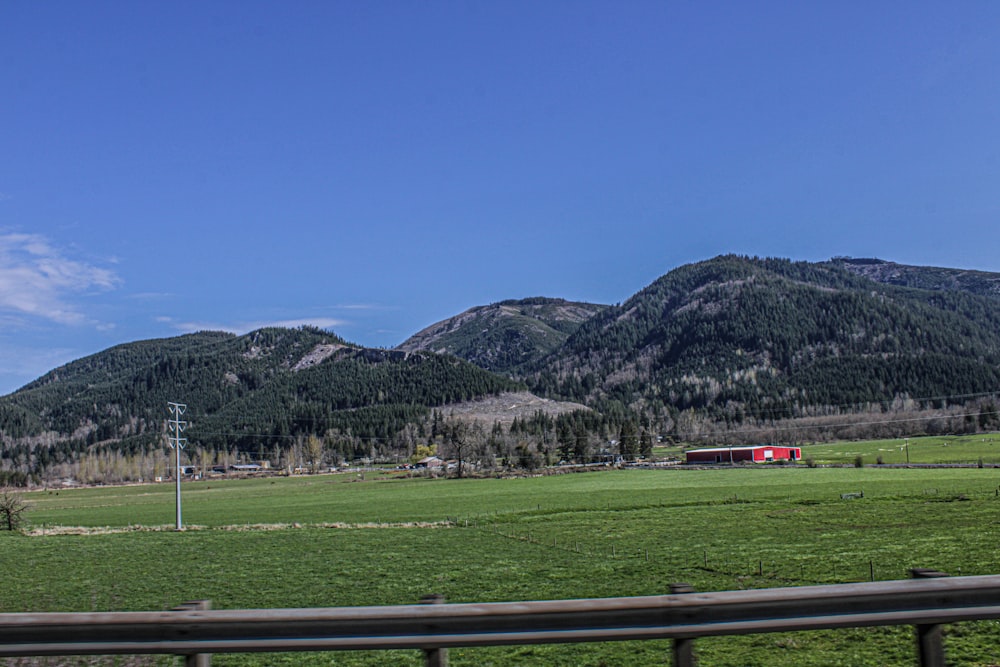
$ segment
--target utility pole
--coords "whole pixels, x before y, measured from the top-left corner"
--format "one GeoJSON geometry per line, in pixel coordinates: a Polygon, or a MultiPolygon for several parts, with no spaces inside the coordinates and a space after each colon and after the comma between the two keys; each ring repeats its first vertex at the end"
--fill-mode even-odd
{"type": "Polygon", "coordinates": [[[179,419],[187,409],[187,405],[168,401],[168,406],[171,418],[168,422],[168,445],[175,453],[176,514],[176,531],[183,530],[181,507],[180,468],[180,450],[184,448],[187,439],[180,437],[188,423],[179,419]]]}

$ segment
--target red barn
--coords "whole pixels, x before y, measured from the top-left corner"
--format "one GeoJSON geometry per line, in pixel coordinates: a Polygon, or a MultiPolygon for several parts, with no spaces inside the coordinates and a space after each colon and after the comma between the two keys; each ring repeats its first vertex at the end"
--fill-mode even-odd
{"type": "Polygon", "coordinates": [[[762,463],[777,461],[796,461],[801,459],[801,447],[786,447],[771,445],[757,445],[759,446],[725,447],[691,450],[686,452],[686,463],[692,464],[731,463],[745,462],[762,463]]]}

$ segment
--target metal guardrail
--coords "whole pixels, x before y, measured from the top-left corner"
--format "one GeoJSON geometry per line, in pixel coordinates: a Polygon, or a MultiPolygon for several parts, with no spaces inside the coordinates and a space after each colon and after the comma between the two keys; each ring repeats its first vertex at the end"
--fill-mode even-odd
{"type": "Polygon", "coordinates": [[[917,643],[923,667],[944,666],[940,624],[1000,617],[1000,575],[951,578],[932,571],[914,571],[915,580],[699,593],[675,584],[671,594],[658,596],[523,602],[443,604],[439,597],[418,605],[295,609],[215,610],[187,605],[172,611],[84,613],[0,613],[0,657],[110,654],[171,654],[188,656],[188,665],[205,665],[211,653],[399,649],[424,649],[429,665],[446,665],[448,647],[462,647],[659,639],[674,639],[674,662],[678,665],[693,664],[691,641],[698,637],[888,625],[917,625],[917,643]]]}

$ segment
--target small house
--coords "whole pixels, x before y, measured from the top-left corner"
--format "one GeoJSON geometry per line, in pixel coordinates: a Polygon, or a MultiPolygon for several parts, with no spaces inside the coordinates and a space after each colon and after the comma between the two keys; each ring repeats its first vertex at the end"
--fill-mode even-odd
{"type": "Polygon", "coordinates": [[[430,456],[422,459],[415,464],[414,467],[420,469],[435,469],[445,467],[445,462],[436,456],[430,456]]]}
{"type": "Polygon", "coordinates": [[[239,474],[254,474],[262,471],[262,467],[257,464],[235,464],[229,466],[229,471],[239,474]]]}

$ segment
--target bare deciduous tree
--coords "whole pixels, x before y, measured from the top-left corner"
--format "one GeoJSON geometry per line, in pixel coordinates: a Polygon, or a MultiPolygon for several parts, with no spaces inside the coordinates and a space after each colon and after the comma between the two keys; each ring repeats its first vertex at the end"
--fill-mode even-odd
{"type": "Polygon", "coordinates": [[[24,514],[30,507],[21,494],[9,487],[0,488],[0,524],[0,528],[12,531],[18,530],[21,526],[24,520],[24,514]]]}

